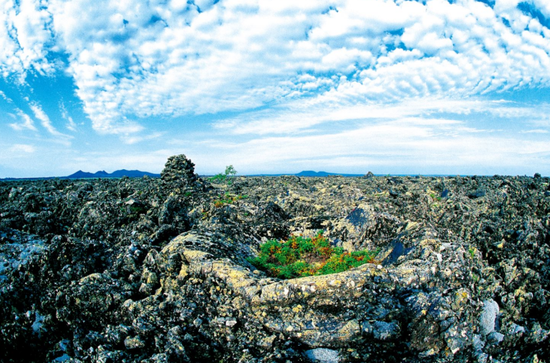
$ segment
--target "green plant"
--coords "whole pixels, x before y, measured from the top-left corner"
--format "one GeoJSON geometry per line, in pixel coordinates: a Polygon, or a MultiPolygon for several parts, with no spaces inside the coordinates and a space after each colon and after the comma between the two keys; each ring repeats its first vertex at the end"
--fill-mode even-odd
{"type": "Polygon", "coordinates": [[[314,238],[307,238],[300,236],[293,236],[286,241],[280,241],[273,239],[269,240],[260,246],[260,254],[256,257],[247,259],[251,264],[260,269],[265,271],[272,276],[286,279],[305,276],[322,275],[340,272],[368,263],[374,263],[378,251],[364,251],[346,252],[340,247],[332,247],[320,230],[314,238]]]}
{"type": "Polygon", "coordinates": [[[232,165],[228,165],[230,166],[226,166],[226,168],[224,174],[227,176],[233,176],[237,174],[237,172],[232,165]]]}
{"type": "Polygon", "coordinates": [[[224,205],[234,203],[235,201],[245,199],[249,197],[246,195],[239,195],[233,196],[227,192],[224,195],[214,201],[214,205],[218,208],[223,206],[224,205]]]}
{"type": "Polygon", "coordinates": [[[432,200],[441,201],[442,199],[442,197],[435,194],[436,193],[431,193],[430,195],[432,199],[432,200]]]}
{"type": "Polygon", "coordinates": [[[220,173],[208,179],[212,182],[216,182],[221,183],[226,182],[231,185],[231,180],[228,178],[237,174],[237,172],[233,166],[229,165],[228,167],[227,165],[224,173],[220,173]]]}

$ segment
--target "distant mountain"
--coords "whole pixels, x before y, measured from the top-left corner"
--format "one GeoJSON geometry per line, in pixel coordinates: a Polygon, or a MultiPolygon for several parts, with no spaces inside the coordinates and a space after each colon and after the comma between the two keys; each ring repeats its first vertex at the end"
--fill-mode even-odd
{"type": "Polygon", "coordinates": [[[68,176],[65,178],[73,179],[92,178],[94,178],[99,177],[95,175],[98,173],[93,174],[95,173],[84,172],[81,170],[80,170],[76,172],[75,173],[68,176]]]}
{"type": "Polygon", "coordinates": [[[94,174],[98,177],[109,177],[110,175],[110,174],[103,170],[101,171],[99,171],[94,174]]]}
{"type": "Polygon", "coordinates": [[[137,170],[129,170],[123,169],[121,170],[117,170],[110,174],[110,177],[121,177],[125,176],[130,177],[141,177],[145,176],[154,177],[160,177],[160,174],[156,174],[137,170]]]}
{"type": "Polygon", "coordinates": [[[85,172],[81,170],[77,171],[77,172],[64,178],[71,179],[99,178],[120,178],[125,176],[130,177],[141,177],[145,176],[154,177],[160,177],[160,174],[156,174],[137,170],[127,170],[123,169],[121,170],[117,170],[112,173],[108,173],[105,171],[98,171],[95,173],[85,172]]]}

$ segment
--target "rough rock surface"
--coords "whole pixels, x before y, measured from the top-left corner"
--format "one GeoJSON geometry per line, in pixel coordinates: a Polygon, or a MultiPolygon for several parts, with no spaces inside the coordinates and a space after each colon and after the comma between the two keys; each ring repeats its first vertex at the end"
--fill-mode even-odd
{"type": "Polygon", "coordinates": [[[160,179],[140,178],[0,182],[0,362],[195,362],[200,361],[259,362],[550,362],[550,185],[547,177],[377,177],[370,174],[360,178],[232,177],[231,182],[213,185],[195,175],[193,162],[181,155],[169,159],[160,179]],[[348,250],[381,248],[376,262],[337,274],[286,280],[272,279],[245,261],[256,253],[261,241],[297,234],[312,235],[322,228],[331,242],[348,250]]]}

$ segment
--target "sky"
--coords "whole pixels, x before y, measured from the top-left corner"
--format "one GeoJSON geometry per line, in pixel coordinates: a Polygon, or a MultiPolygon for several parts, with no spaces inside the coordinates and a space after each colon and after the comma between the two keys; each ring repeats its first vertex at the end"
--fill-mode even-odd
{"type": "Polygon", "coordinates": [[[233,164],[239,175],[266,173],[296,173],[306,169],[342,173],[478,175],[550,175],[550,2],[546,0],[276,0],[147,0],[0,0],[0,178],[63,176],[78,171],[134,169],[160,173],[169,155],[184,154],[195,163],[198,174],[216,174],[233,164]]]}

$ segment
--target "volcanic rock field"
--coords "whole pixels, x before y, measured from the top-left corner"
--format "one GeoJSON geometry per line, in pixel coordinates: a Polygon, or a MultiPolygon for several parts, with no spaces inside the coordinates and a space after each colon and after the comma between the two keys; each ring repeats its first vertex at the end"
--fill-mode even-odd
{"type": "Polygon", "coordinates": [[[550,362],[550,180],[539,176],[503,177],[382,177],[369,174],[362,177],[232,177],[214,182],[196,175],[193,163],[182,154],[169,158],[160,177],[78,180],[0,181],[0,362],[418,362],[550,362]],[[293,235],[314,236],[320,231],[334,245],[351,252],[364,249],[380,251],[374,261],[341,273],[281,280],[249,264],[248,259],[257,255],[261,244],[270,239],[284,240],[293,235]]]}

